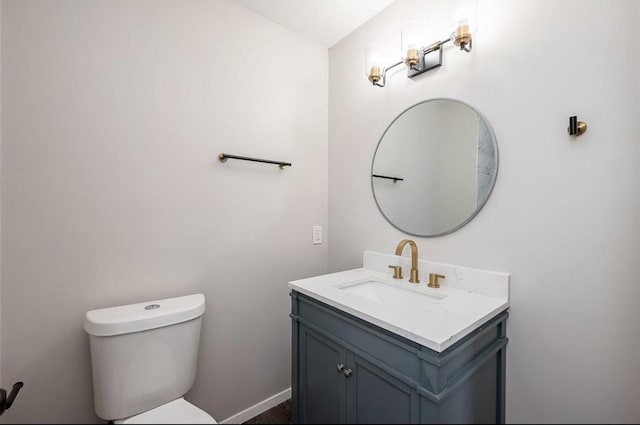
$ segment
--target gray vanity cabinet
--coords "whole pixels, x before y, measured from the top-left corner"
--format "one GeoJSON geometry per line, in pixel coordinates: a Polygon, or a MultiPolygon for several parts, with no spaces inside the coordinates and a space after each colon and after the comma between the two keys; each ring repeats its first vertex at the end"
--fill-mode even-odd
{"type": "Polygon", "coordinates": [[[295,291],[292,291],[292,423],[504,423],[504,397],[506,333],[506,320],[509,313],[503,312],[443,352],[436,352],[295,291]]]}
{"type": "Polygon", "coordinates": [[[331,338],[325,337],[304,325],[299,326],[299,364],[304,366],[300,370],[299,379],[300,385],[306,389],[299,395],[304,398],[300,402],[299,423],[411,423],[411,411],[418,412],[418,394],[407,385],[365,359],[350,351],[331,338]],[[380,399],[386,400],[384,404],[379,403],[380,399]],[[389,410],[388,405],[396,406],[389,410]],[[411,409],[412,401],[415,408],[411,409]]]}
{"type": "Polygon", "coordinates": [[[419,404],[418,392],[406,383],[394,377],[383,369],[355,354],[350,352],[346,363],[353,371],[353,375],[346,379],[347,383],[347,423],[366,423],[404,424],[418,422],[419,404]]]}
{"type": "Polygon", "coordinates": [[[299,377],[302,386],[307,389],[301,396],[305,398],[302,404],[303,408],[300,412],[300,422],[305,423],[345,423],[345,396],[346,392],[345,377],[343,373],[344,364],[347,363],[346,356],[347,350],[329,338],[324,337],[302,325],[299,330],[299,355],[300,363],[305,366],[299,377]]]}

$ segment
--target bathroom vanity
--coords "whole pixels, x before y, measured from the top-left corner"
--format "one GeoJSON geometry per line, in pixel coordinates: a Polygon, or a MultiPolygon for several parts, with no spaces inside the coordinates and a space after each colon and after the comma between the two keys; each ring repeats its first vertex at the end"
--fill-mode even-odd
{"type": "Polygon", "coordinates": [[[404,257],[365,251],[362,268],[290,282],[292,306],[292,423],[504,423],[505,401],[506,322],[508,315],[508,274],[423,261],[419,261],[420,280],[432,272],[445,276],[439,288],[429,288],[425,282],[414,284],[405,279],[394,279],[387,266],[399,266],[408,271],[410,262],[404,257]]]}

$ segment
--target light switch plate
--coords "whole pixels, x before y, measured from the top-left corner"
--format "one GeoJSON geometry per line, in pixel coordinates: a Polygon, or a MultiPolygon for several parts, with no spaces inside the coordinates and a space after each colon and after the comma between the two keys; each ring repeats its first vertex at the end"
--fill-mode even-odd
{"type": "Polygon", "coordinates": [[[321,225],[315,225],[317,226],[313,226],[313,231],[312,240],[314,245],[323,243],[323,230],[321,225]]]}

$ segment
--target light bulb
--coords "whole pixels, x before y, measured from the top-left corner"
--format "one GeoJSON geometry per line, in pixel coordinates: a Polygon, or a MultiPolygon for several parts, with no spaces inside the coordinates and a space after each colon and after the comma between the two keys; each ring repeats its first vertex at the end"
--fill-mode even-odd
{"type": "Polygon", "coordinates": [[[476,23],[474,18],[474,14],[470,8],[462,7],[464,8],[459,8],[456,12],[454,16],[454,22],[455,28],[458,28],[459,26],[466,25],[468,26],[469,33],[473,35],[476,31],[476,23]]]}
{"type": "Polygon", "coordinates": [[[426,39],[426,32],[424,23],[418,22],[411,22],[404,27],[401,32],[401,46],[402,58],[405,64],[409,67],[415,66],[419,61],[419,56],[426,39]]]}

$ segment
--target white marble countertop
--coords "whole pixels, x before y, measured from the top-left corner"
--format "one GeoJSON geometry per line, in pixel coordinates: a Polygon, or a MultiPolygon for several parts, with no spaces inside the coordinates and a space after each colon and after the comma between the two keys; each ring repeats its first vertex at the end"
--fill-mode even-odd
{"type": "Polygon", "coordinates": [[[290,288],[438,352],[443,351],[509,307],[508,292],[508,274],[422,261],[419,265],[421,284],[409,283],[407,276],[402,280],[392,278],[391,271],[380,271],[390,264],[403,265],[404,275],[409,275],[408,258],[365,251],[363,263],[365,267],[293,281],[288,284],[290,288]],[[423,300],[409,303],[393,301],[392,297],[383,300],[360,296],[343,289],[350,284],[370,280],[408,291],[411,295],[423,300]],[[441,288],[427,288],[428,272],[444,274],[447,278],[440,281],[441,288]],[[423,299],[420,293],[431,296],[423,299]]]}

